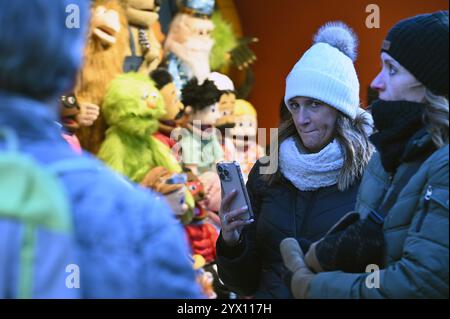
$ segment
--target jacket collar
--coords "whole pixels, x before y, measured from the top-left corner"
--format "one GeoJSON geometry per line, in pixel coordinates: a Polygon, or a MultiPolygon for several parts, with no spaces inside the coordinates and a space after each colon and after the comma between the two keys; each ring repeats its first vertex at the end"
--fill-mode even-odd
{"type": "Polygon", "coordinates": [[[58,111],[57,99],[55,99],[54,105],[48,104],[22,96],[12,94],[4,91],[0,91],[0,126],[8,127],[15,131],[18,136],[33,139],[59,139],[60,137],[61,131],[56,122],[58,121],[58,111]]]}
{"type": "Polygon", "coordinates": [[[402,162],[409,162],[417,160],[423,160],[427,158],[437,149],[432,140],[431,136],[426,128],[422,128],[414,134],[407,144],[404,152],[402,158],[402,162]]]}

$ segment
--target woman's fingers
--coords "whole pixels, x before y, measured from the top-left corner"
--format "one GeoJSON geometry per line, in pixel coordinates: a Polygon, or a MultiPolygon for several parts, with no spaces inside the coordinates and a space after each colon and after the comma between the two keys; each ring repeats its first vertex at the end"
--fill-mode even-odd
{"type": "Polygon", "coordinates": [[[227,224],[227,230],[225,231],[231,232],[236,230],[240,232],[244,226],[248,225],[254,222],[253,218],[248,220],[235,220],[227,224]]]}
{"type": "Polygon", "coordinates": [[[245,207],[225,214],[221,217],[222,224],[222,228],[224,231],[231,232],[236,230],[240,231],[240,229],[239,228],[249,224],[253,222],[253,219],[247,219],[241,218],[242,216],[243,215],[248,213],[248,209],[249,208],[245,207]]]}
{"type": "Polygon", "coordinates": [[[244,207],[240,208],[242,209],[235,210],[225,214],[225,218],[226,218],[228,222],[237,219],[242,219],[238,217],[240,217],[243,215],[248,213],[248,207],[246,206],[244,207]]]}
{"type": "Polygon", "coordinates": [[[230,205],[235,196],[236,196],[237,192],[238,191],[234,190],[232,192],[223,198],[221,206],[220,212],[224,213],[227,212],[230,207],[230,205]]]}

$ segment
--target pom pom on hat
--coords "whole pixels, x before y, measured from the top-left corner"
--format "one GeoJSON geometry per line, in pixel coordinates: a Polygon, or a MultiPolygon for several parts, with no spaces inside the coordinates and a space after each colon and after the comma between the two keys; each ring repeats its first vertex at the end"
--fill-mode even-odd
{"type": "Polygon", "coordinates": [[[357,55],[358,38],[352,29],[342,22],[337,21],[335,22],[330,22],[321,27],[317,33],[314,38],[314,43],[326,43],[336,48],[350,58],[354,62],[356,61],[357,55]]]}

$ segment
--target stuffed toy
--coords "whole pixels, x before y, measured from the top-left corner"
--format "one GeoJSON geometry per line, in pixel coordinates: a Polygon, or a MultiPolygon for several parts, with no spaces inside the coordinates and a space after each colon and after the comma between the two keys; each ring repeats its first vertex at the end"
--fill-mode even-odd
{"type": "Polygon", "coordinates": [[[158,0],[122,0],[126,8],[126,16],[128,21],[129,43],[127,46],[127,56],[124,63],[124,72],[138,72],[144,74],[148,74],[157,68],[161,61],[163,56],[163,52],[161,44],[161,35],[156,26],[158,23],[159,15],[158,13],[160,8],[158,0]]]}
{"type": "Polygon", "coordinates": [[[148,76],[132,72],[121,75],[112,82],[105,97],[102,109],[109,128],[106,134],[106,138],[100,149],[98,156],[115,170],[125,175],[138,184],[153,167],[162,166],[173,172],[181,173],[181,167],[171,153],[169,148],[152,135],[158,130],[159,120],[165,113],[163,97],[148,76]]]}
{"type": "Polygon", "coordinates": [[[190,172],[188,171],[190,182],[185,174],[178,174],[171,172],[163,167],[155,167],[144,178],[140,184],[144,187],[150,188],[163,195],[167,200],[175,215],[182,223],[185,229],[188,241],[194,254],[199,254],[204,258],[207,263],[213,262],[216,255],[215,245],[218,235],[217,230],[206,221],[207,213],[203,206],[200,203],[203,198],[202,192],[203,192],[202,186],[198,179],[190,172]],[[187,203],[188,196],[192,199],[196,200],[194,215],[188,214],[189,208],[187,203]]]}
{"type": "Polygon", "coordinates": [[[217,132],[214,125],[220,116],[218,108],[218,104],[221,93],[213,82],[209,80],[205,80],[201,85],[196,78],[194,78],[186,84],[182,91],[182,98],[183,104],[192,108],[191,122],[188,126],[188,129],[184,129],[181,133],[181,139],[178,143],[182,151],[182,161],[187,168],[191,169],[194,174],[199,175],[206,172],[215,171],[215,164],[224,158],[217,132]]]}
{"type": "Polygon", "coordinates": [[[77,116],[79,115],[80,111],[80,107],[75,96],[72,94],[61,96],[60,103],[60,117],[62,129],[62,136],[76,153],[81,154],[82,150],[80,143],[75,133],[80,128],[80,124],[77,120],[77,116]]]}
{"type": "Polygon", "coordinates": [[[231,79],[227,76],[223,74],[216,72],[212,72],[208,77],[208,79],[214,82],[217,87],[221,92],[219,103],[219,112],[221,116],[216,122],[215,126],[221,133],[224,139],[226,128],[234,128],[234,111],[236,99],[236,95],[234,85],[231,79]]]}
{"type": "MultiPolygon", "coordinates": [[[[194,197],[195,203],[196,203],[194,212],[194,216],[204,216],[206,213],[206,221],[210,223],[220,232],[220,220],[219,216],[215,212],[216,210],[211,211],[211,208],[214,204],[210,202],[215,199],[214,198],[211,193],[211,189],[206,190],[205,183],[209,187],[212,182],[208,181],[207,173],[203,174],[200,178],[194,174],[190,170],[185,168],[188,179],[187,185],[190,192],[194,197]]],[[[218,194],[221,190],[216,190],[218,194]]],[[[220,197],[218,198],[219,202],[220,202],[220,197]]],[[[215,179],[212,181],[215,182],[215,179]]]]}
{"type": "Polygon", "coordinates": [[[75,95],[73,93],[61,96],[60,101],[60,124],[62,127],[62,135],[76,153],[81,154],[82,152],[82,148],[80,142],[75,133],[83,126],[91,126],[97,118],[99,114],[99,106],[87,103],[79,104],[75,95]]]}
{"type": "MultiPolygon", "coordinates": [[[[92,16],[89,35],[84,54],[84,64],[78,76],[75,94],[80,104],[93,105],[101,106],[108,86],[115,77],[122,73],[122,67],[126,52],[126,48],[128,44],[128,38],[127,23],[124,11],[118,0],[94,0],[92,7],[92,16]]],[[[98,151],[104,139],[107,126],[100,109],[100,114],[97,120],[89,127],[82,127],[77,131],[77,135],[80,140],[82,147],[95,155],[98,151]]]]}
{"type": "Polygon", "coordinates": [[[149,188],[161,194],[166,198],[176,217],[183,224],[187,224],[191,222],[194,214],[194,197],[189,191],[187,179],[186,175],[171,172],[164,167],[156,167],[149,171],[140,184],[145,188],[149,188]]]}
{"type": "Polygon", "coordinates": [[[216,228],[205,219],[208,217],[207,211],[203,208],[195,211],[195,214],[191,223],[185,225],[184,227],[189,239],[189,242],[194,253],[202,255],[205,259],[207,263],[211,263],[215,261],[216,255],[216,243],[219,234],[216,228]]]}
{"type": "Polygon", "coordinates": [[[248,102],[244,100],[238,99],[235,104],[234,117],[235,126],[230,129],[224,140],[224,147],[225,159],[228,161],[236,161],[240,164],[245,183],[246,182],[251,169],[258,159],[264,155],[264,149],[256,142],[257,130],[257,113],[254,107],[248,102]]]}
{"type": "Polygon", "coordinates": [[[184,115],[186,111],[184,106],[180,99],[181,92],[177,89],[172,76],[166,69],[159,68],[151,72],[150,76],[163,96],[165,103],[166,114],[162,116],[159,122],[159,129],[155,136],[156,137],[170,148],[174,147],[177,142],[170,137],[174,129],[181,126],[178,122],[184,115]]]}
{"type": "Polygon", "coordinates": [[[197,254],[192,256],[193,262],[193,268],[196,274],[196,280],[202,289],[203,293],[207,299],[216,299],[217,295],[214,290],[213,284],[214,278],[210,271],[206,271],[203,267],[207,264],[203,256],[197,254]]]}
{"type": "Polygon", "coordinates": [[[167,68],[172,75],[179,90],[191,79],[195,76],[201,84],[206,78],[210,72],[210,65],[209,61],[211,52],[214,42],[211,33],[214,29],[214,25],[210,18],[213,12],[215,4],[215,0],[183,0],[180,10],[171,22],[164,48],[166,57],[166,62],[167,68]]]}

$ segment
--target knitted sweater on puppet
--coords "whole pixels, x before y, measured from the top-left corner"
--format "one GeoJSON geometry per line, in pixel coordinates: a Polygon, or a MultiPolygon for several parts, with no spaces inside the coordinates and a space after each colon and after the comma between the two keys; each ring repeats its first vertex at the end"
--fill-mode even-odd
{"type": "Polygon", "coordinates": [[[162,166],[173,172],[181,172],[181,168],[171,153],[169,148],[152,136],[158,129],[158,120],[164,113],[164,105],[162,97],[157,89],[149,78],[143,75],[133,73],[129,73],[120,76],[113,81],[105,97],[103,108],[104,115],[110,128],[106,131],[106,137],[98,155],[106,164],[118,172],[123,174],[135,182],[140,182],[149,170],[157,166],[162,166]]]}

